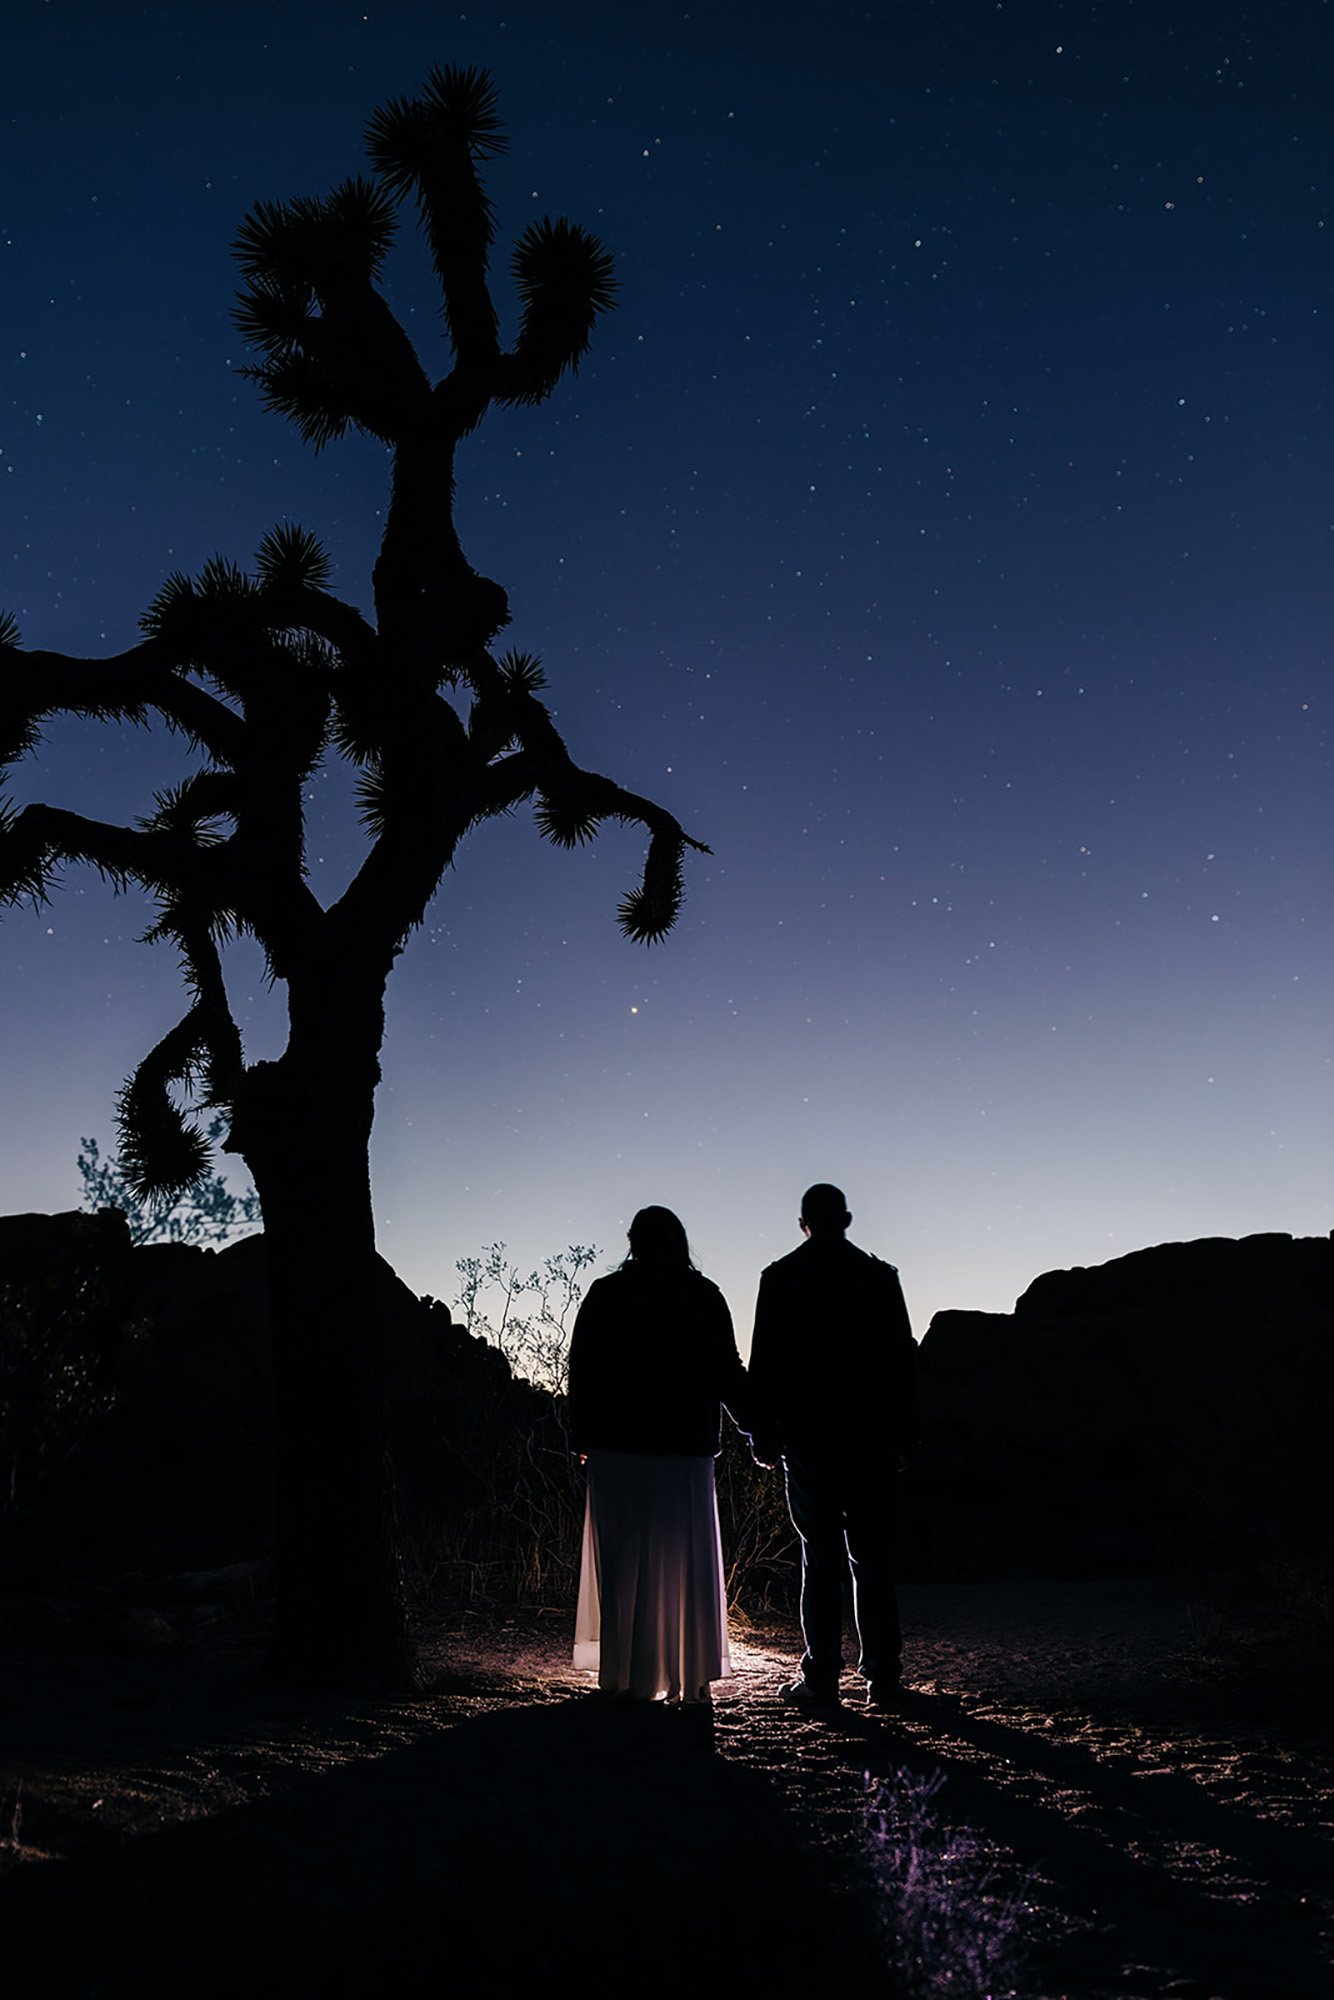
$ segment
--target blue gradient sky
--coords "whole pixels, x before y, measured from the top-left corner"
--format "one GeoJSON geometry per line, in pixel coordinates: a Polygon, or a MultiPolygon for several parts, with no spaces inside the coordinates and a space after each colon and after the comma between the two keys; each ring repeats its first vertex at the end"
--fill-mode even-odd
{"type": "MultiPolygon", "coordinates": [[[[651,953],[620,941],[613,912],[641,857],[624,831],[573,857],[541,844],[525,815],[473,838],[394,977],[373,1161],[382,1248],[416,1289],[451,1296],[453,1260],[501,1237],[524,1264],[575,1240],[618,1254],[629,1215],[648,1200],[675,1206],[746,1333],[757,1268],[792,1244],[800,1189],[818,1177],[847,1186],[860,1241],[899,1262],[917,1329],[943,1306],[1004,1309],[1037,1273],[1177,1237],[1330,1227],[1329,641],[1331,601],[1329,6],[1298,4],[909,4],[806,9],[301,5],[83,6],[20,0],[9,17],[0,181],[0,595],[33,646],[115,652],[167,572],[221,551],[245,560],[274,521],[294,517],[327,539],[341,594],[366,607],[387,465],[364,439],[313,456],[237,376],[229,240],[253,199],[319,192],[360,167],[365,116],[443,60],[491,67],[512,141],[491,182],[501,217],[497,292],[508,307],[507,244],[535,214],[570,213],[618,252],[623,294],[580,374],[542,410],[493,414],[462,453],[459,524],[471,560],[510,591],[513,643],[543,654],[558,719],[579,759],[661,798],[716,852],[693,863],[679,930],[651,953]]],[[[48,910],[3,921],[0,1210],[76,1206],[79,1135],[110,1137],[115,1088],[180,1009],[171,955],[136,944],[144,908],[74,874],[48,910]]],[[[13,791],[123,817],[183,767],[169,740],[58,726],[13,791]]],[[[342,776],[313,788],[315,884],[334,891],[360,851],[342,776]]],[[[425,265],[405,219],[388,286],[431,365],[446,366],[425,265]]],[[[237,1006],[253,1053],[277,1052],[281,1015],[245,949],[235,955],[237,1006]]]]}

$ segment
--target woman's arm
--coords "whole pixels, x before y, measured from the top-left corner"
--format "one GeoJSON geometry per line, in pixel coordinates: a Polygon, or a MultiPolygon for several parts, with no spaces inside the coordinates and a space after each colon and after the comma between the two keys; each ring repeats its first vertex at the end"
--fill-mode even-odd
{"type": "Polygon", "coordinates": [[[572,1333],[568,1368],[567,1411],[571,1449],[581,1457],[586,1456],[596,1400],[596,1371],[594,1357],[598,1329],[602,1316],[599,1281],[595,1281],[580,1304],[572,1333]]]}

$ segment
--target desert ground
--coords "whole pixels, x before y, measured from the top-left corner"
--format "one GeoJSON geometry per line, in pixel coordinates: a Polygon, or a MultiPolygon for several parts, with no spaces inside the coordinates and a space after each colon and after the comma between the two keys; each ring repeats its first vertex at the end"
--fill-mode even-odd
{"type": "Polygon", "coordinates": [[[375,1702],[293,1695],[261,1681],[263,1606],[179,1601],[97,1623],[72,1604],[11,1606],[0,1661],[0,1916],[14,1994],[426,1993],[464,1977],[491,1995],[529,1993],[541,1981],[585,1995],[746,1989],[773,1994],[828,1992],[853,1979],[887,1995],[946,1993],[912,1912],[875,1878],[866,1824],[867,1780],[943,1778],[931,1806],[942,1842],[963,1828],[973,1857],[930,1920],[967,1926],[976,1894],[1015,1931],[1015,1971],[994,1987],[1033,2000],[1316,2000],[1334,1990],[1334,1757],[1324,1711],[1321,1642],[1257,1627],[1221,1601],[1157,1580],[929,1586],[903,1591],[910,1689],[899,1714],[869,1717],[849,1674],[844,1708],[817,1720],[782,1701],[800,1646],[792,1629],[734,1625],[734,1672],[706,1709],[607,1703],[569,1666],[569,1610],[460,1610],[422,1624],[430,1685],[419,1699],[375,1702]]]}

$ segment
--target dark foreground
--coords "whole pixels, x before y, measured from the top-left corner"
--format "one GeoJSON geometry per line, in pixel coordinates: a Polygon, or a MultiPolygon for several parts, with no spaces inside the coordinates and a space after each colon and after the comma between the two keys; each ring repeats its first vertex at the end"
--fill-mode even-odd
{"type": "Polygon", "coordinates": [[[874,1721],[849,1708],[823,1722],[792,1714],[778,1696],[798,1649],[786,1633],[745,1636],[712,1712],[626,1709],[591,1697],[566,1666],[567,1613],[460,1619],[426,1634],[438,1682],[423,1699],[386,1705],[289,1696],[256,1682],[259,1630],[234,1611],[160,1656],[114,1656],[26,1618],[0,1655],[0,1918],[6,1991],[51,1995],[418,1993],[466,1978],[496,1996],[573,1983],[581,1995],[713,1993],[737,1981],[768,1996],[852,1989],[932,1994],[927,1978],[894,1970],[903,1946],[866,1870],[862,1807],[866,1775],[944,1773],[936,1813],[973,1830],[1006,1889],[1026,1881],[1024,2000],[1315,2000],[1332,1989],[1334,1773],[1319,1660],[1306,1642],[1246,1647],[1161,1584],[1029,1584],[906,1591],[912,1693],[899,1717],[874,1721]]]}

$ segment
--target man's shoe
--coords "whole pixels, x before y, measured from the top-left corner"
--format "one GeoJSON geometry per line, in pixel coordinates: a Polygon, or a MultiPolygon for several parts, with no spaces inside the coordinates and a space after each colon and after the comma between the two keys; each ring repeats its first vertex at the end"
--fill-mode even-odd
{"type": "Polygon", "coordinates": [[[791,1705],[809,1710],[826,1710],[840,1705],[840,1696],[837,1684],[811,1683],[802,1676],[783,1688],[783,1698],[791,1705]]]}
{"type": "Polygon", "coordinates": [[[891,1711],[901,1707],[905,1690],[901,1678],[882,1678],[867,1683],[865,1706],[870,1711],[891,1711]]]}

